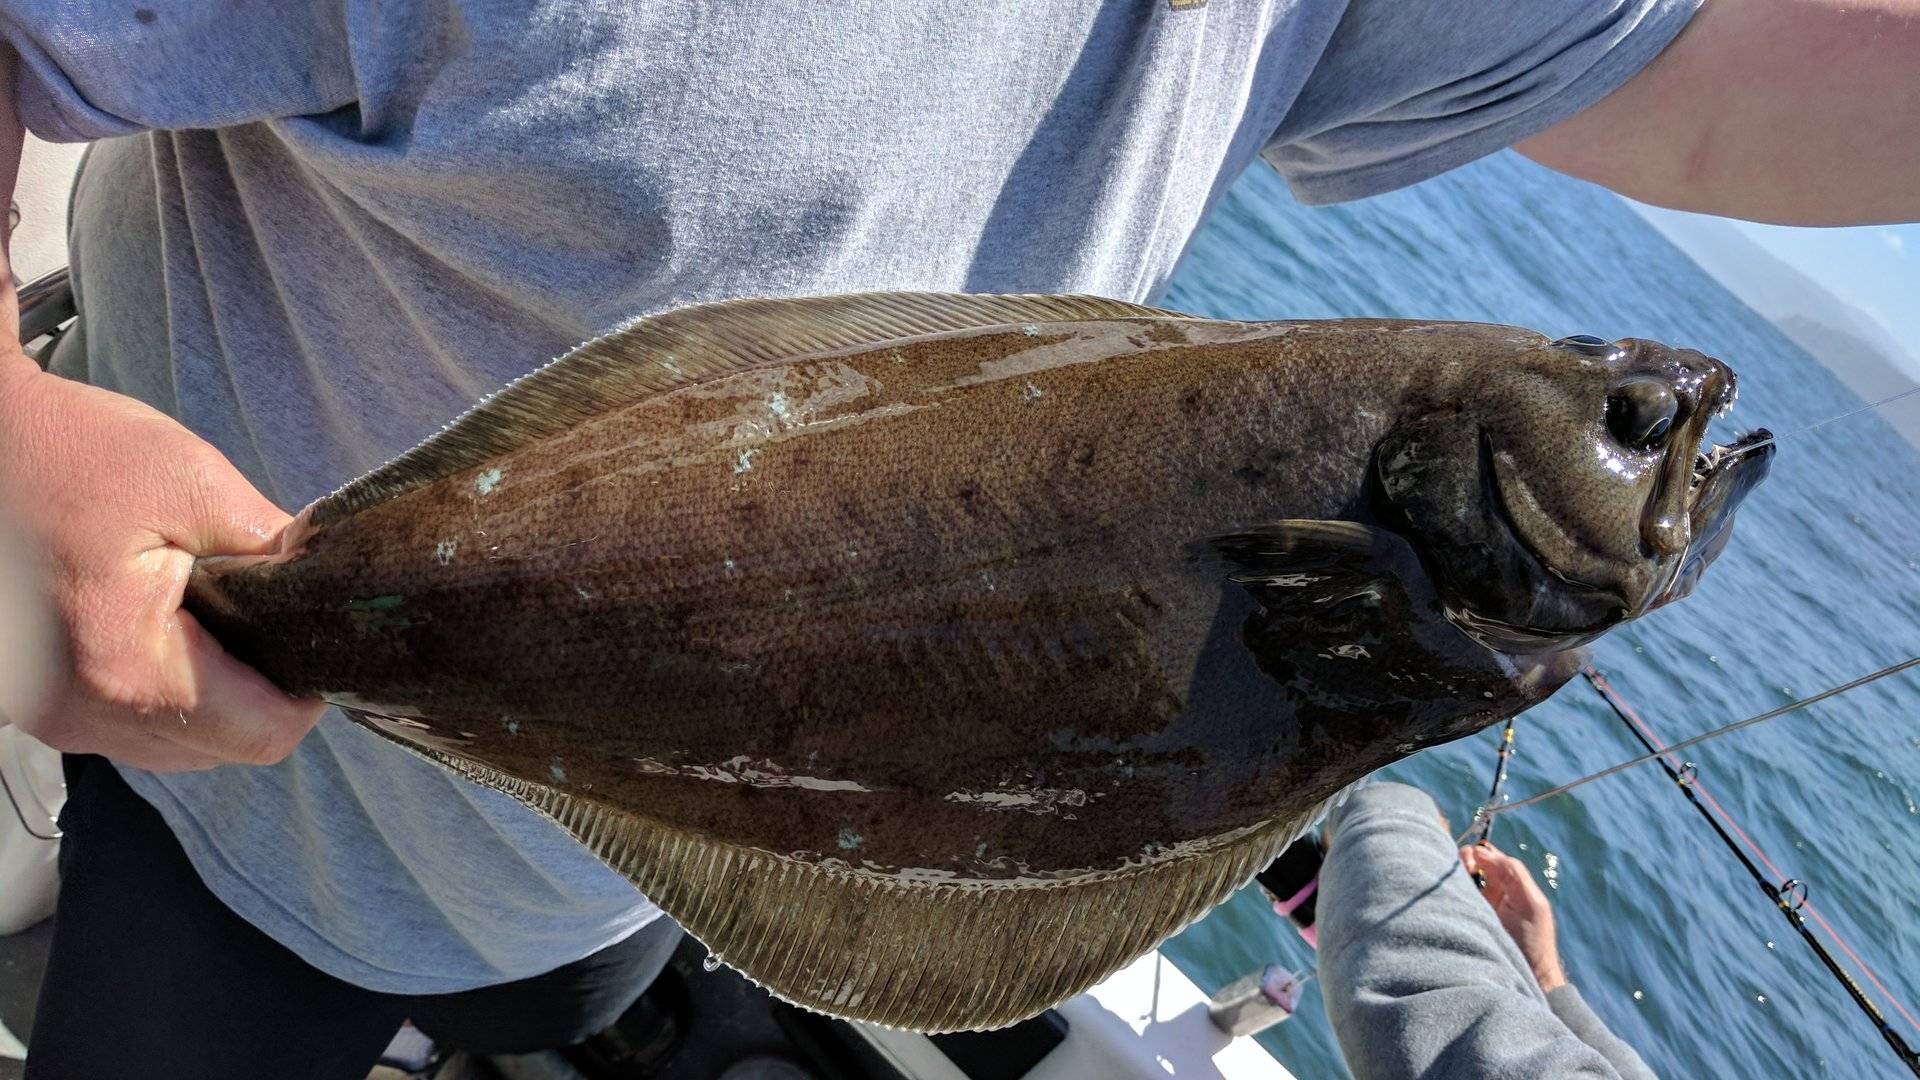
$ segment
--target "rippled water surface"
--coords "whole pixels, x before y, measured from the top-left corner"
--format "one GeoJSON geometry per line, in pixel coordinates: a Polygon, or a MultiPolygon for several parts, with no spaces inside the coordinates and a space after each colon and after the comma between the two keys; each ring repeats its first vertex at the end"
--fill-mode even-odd
{"type": "MultiPolygon", "coordinates": [[[[1509,153],[1398,194],[1339,208],[1301,208],[1266,168],[1250,170],[1196,241],[1164,303],[1189,312],[1241,318],[1388,316],[1510,322],[1557,335],[1643,336],[1725,358],[1740,374],[1741,398],[1727,424],[1789,430],[1858,406],[1860,401],[1770,324],[1740,303],[1611,194],[1556,176],[1509,153]]],[[[1557,863],[1555,905],[1567,969],[1594,1009],[1663,1075],[1852,1077],[1906,1075],[1872,1027],[1658,769],[1650,765],[1501,818],[1497,839],[1541,876],[1550,858],[1557,863]]],[[[1920,653],[1920,453],[1872,414],[1784,441],[1770,478],[1743,507],[1734,540],[1694,596],[1611,634],[1594,649],[1594,662],[1668,741],[1762,711],[1920,653]]],[[[1813,902],[1908,1009],[1920,1009],[1920,674],[1907,673],[1689,751],[1704,782],[1785,873],[1810,882],[1813,902]]],[[[1521,719],[1508,790],[1516,799],[1639,753],[1639,746],[1579,679],[1521,719]]],[[[1208,991],[1263,963],[1312,964],[1311,952],[1251,889],[1181,935],[1168,950],[1208,991]]],[[[1498,733],[1493,730],[1403,762],[1386,775],[1425,788],[1461,826],[1487,792],[1498,733]]],[[[1315,992],[1296,1017],[1261,1040],[1302,1078],[1344,1073],[1315,992]]],[[[1918,1046],[1920,1033],[1890,1012],[1890,1021],[1918,1046]]]]}

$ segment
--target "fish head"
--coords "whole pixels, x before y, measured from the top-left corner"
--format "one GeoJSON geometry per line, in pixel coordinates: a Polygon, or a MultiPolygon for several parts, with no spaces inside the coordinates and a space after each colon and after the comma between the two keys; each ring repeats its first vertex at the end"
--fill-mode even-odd
{"type": "Polygon", "coordinates": [[[1554,340],[1515,340],[1460,366],[1447,391],[1423,402],[1377,445],[1373,463],[1374,502],[1383,525],[1407,537],[1429,569],[1451,621],[1484,644],[1508,654],[1570,649],[1625,621],[1688,593],[1728,540],[1735,510],[1768,471],[1773,436],[1761,429],[1726,446],[1703,446],[1708,424],[1735,402],[1736,378],[1729,366],[1702,353],[1638,339],[1610,341],[1585,335],[1554,340]]]}

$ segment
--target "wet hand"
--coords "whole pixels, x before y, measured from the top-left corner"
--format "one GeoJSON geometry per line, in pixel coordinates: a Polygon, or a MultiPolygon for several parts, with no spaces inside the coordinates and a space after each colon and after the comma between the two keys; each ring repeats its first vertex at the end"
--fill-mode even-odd
{"type": "Polygon", "coordinates": [[[133,399],[43,373],[16,350],[0,359],[0,496],[42,551],[51,599],[66,637],[67,662],[40,708],[12,720],[60,751],[97,754],[158,772],[202,769],[225,763],[273,763],[286,757],[322,714],[322,702],[291,698],[225,652],[179,605],[196,555],[267,553],[288,517],[248,483],[218,451],[173,420],[133,399]]]}
{"type": "Polygon", "coordinates": [[[1484,843],[1460,849],[1460,858],[1467,871],[1485,879],[1483,895],[1493,909],[1501,924],[1522,952],[1542,990],[1548,992],[1568,983],[1557,952],[1553,914],[1548,900],[1522,862],[1484,843]]]}

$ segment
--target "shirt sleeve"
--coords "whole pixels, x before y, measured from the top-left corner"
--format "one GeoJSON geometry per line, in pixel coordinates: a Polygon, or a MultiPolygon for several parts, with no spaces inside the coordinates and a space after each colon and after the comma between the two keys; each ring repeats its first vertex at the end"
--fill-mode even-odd
{"type": "Polygon", "coordinates": [[[85,141],[151,130],[211,128],[259,120],[332,111],[357,99],[345,17],[335,0],[0,0],[0,32],[20,55],[15,87],[23,123],[41,139],[59,142],[85,141]]]}
{"type": "Polygon", "coordinates": [[[1631,1046],[1613,1034],[1587,1005],[1577,988],[1569,984],[1557,988],[1546,996],[1555,1015],[1583,1042],[1602,1053],[1625,1080],[1656,1080],[1655,1075],[1631,1046]]]}
{"type": "Polygon", "coordinates": [[[1305,203],[1327,203],[1366,197],[1415,183],[1520,142],[1595,103],[1641,71],[1689,22],[1702,0],[1528,0],[1522,4],[1487,0],[1352,0],[1298,98],[1264,147],[1264,155],[1305,203]]]}
{"type": "Polygon", "coordinates": [[[1317,955],[1327,1012],[1347,1064],[1355,1076],[1381,1080],[1434,1076],[1496,1077],[1535,1080],[1574,1077],[1613,1078],[1622,1075],[1602,1052],[1585,1042],[1556,1015],[1518,950],[1461,866],[1452,839],[1441,829],[1433,801],[1417,789],[1382,782],[1364,788],[1333,814],[1331,848],[1321,871],[1317,955]]]}

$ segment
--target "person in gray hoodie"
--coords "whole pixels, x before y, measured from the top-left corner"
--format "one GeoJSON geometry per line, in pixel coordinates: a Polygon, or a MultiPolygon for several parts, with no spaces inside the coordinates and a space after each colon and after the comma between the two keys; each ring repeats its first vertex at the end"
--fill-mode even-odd
{"type": "Polygon", "coordinates": [[[1525,1078],[1598,1077],[1650,1080],[1655,1074],[1631,1047],[1611,1033],[1567,978],[1558,954],[1551,905],[1522,862],[1486,844],[1457,849],[1432,798],[1412,786],[1377,782],[1355,792],[1330,815],[1328,851],[1320,871],[1317,928],[1319,967],[1327,1013],[1348,1066],[1359,1079],[1468,1076],[1525,1078]],[[1475,888],[1474,873],[1485,877],[1484,892],[1475,888]]]}

